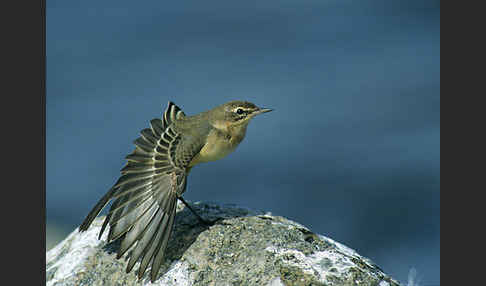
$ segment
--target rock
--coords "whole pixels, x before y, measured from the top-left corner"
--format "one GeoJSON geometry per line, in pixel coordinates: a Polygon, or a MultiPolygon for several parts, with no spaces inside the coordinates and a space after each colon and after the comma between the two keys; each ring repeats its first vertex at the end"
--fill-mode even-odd
{"type": "MultiPolygon", "coordinates": [[[[154,285],[359,285],[395,286],[400,284],[388,276],[368,259],[361,256],[351,249],[329,238],[314,233],[302,225],[284,218],[266,213],[253,211],[232,205],[220,205],[212,203],[196,203],[192,206],[207,219],[224,218],[210,227],[200,224],[194,215],[180,203],[178,207],[174,231],[169,242],[165,262],[154,285]]],[[[107,230],[99,241],[97,238],[104,217],[98,217],[86,232],[79,233],[77,229],[46,254],[46,285],[151,285],[148,269],[139,283],[136,274],[139,261],[130,273],[126,274],[127,254],[118,260],[115,256],[121,242],[115,241],[106,245],[107,230]]]]}

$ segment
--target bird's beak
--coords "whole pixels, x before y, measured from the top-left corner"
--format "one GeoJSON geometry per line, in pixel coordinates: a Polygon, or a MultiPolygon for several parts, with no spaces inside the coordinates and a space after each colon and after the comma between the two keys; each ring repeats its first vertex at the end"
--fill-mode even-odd
{"type": "Polygon", "coordinates": [[[252,113],[255,115],[256,115],[272,111],[274,109],[264,108],[260,108],[252,113]]]}

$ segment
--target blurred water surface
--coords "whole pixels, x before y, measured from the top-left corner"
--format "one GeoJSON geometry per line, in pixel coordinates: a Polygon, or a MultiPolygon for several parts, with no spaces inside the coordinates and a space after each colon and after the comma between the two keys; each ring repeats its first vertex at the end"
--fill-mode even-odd
{"type": "Polygon", "coordinates": [[[47,95],[46,202],[49,238],[51,226],[60,225],[65,233],[77,227],[89,210],[117,179],[124,164],[124,156],[132,151],[132,142],[152,118],[160,117],[170,99],[191,115],[233,99],[247,100],[276,110],[255,119],[249,126],[246,139],[235,152],[223,160],[195,167],[189,178],[186,199],[238,204],[284,216],[308,226],[314,231],[344,243],[376,262],[384,271],[401,281],[406,281],[410,269],[414,266],[425,284],[440,284],[440,1],[172,1],[47,1],[47,95]]]}

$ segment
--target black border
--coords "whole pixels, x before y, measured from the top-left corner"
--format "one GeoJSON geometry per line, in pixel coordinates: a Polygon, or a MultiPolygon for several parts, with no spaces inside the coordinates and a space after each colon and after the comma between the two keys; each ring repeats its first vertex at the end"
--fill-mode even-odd
{"type": "Polygon", "coordinates": [[[45,109],[46,96],[45,83],[46,52],[45,37],[46,33],[45,0],[33,2],[15,1],[2,2],[0,21],[2,29],[2,82],[1,112],[2,130],[2,156],[3,168],[1,193],[2,211],[1,237],[8,241],[3,241],[5,267],[3,270],[4,276],[2,284],[9,285],[23,284],[28,285],[45,285],[45,258],[46,254],[45,215],[45,122],[46,118],[45,109]],[[9,283],[11,279],[16,281],[9,283]]]}
{"type": "Polygon", "coordinates": [[[46,260],[46,164],[46,92],[46,0],[40,0],[40,20],[41,24],[40,33],[40,50],[41,54],[40,69],[40,79],[41,106],[40,110],[41,116],[41,143],[42,149],[40,158],[41,164],[40,180],[41,190],[41,214],[40,216],[42,220],[40,224],[41,228],[41,248],[42,252],[41,259],[42,257],[44,267],[41,272],[40,280],[45,284],[46,278],[45,266],[46,260]]]}

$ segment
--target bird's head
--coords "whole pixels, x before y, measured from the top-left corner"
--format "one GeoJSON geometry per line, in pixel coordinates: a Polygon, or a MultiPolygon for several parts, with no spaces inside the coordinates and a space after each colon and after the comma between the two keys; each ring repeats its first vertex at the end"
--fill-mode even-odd
{"type": "Polygon", "coordinates": [[[211,118],[214,126],[219,129],[226,129],[231,126],[246,126],[252,118],[259,114],[260,114],[272,111],[272,109],[265,108],[261,108],[250,102],[244,101],[230,101],[213,109],[211,118]]]}

